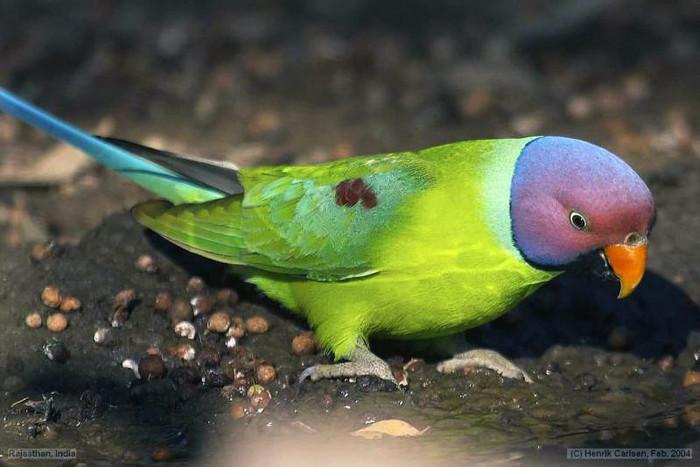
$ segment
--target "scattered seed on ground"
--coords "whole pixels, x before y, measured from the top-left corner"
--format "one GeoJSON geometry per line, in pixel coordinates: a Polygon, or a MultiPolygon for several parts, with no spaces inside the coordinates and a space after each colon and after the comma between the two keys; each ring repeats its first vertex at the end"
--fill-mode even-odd
{"type": "Polygon", "coordinates": [[[54,286],[48,286],[43,289],[41,294],[41,298],[43,303],[47,306],[51,308],[57,308],[61,305],[62,296],[60,290],[54,286]]]}
{"type": "Polygon", "coordinates": [[[246,323],[246,330],[252,334],[261,334],[267,332],[269,328],[269,325],[266,319],[260,316],[255,316],[247,319],[245,325],[246,323]]]}

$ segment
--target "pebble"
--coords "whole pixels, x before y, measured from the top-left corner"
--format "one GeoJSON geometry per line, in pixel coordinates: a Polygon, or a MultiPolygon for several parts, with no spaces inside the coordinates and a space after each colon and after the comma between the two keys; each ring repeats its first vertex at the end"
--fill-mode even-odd
{"type": "Polygon", "coordinates": [[[584,373],[577,376],[575,380],[575,384],[574,388],[577,390],[583,390],[581,389],[590,390],[597,384],[596,378],[592,374],[588,373],[584,373]]]}
{"type": "Polygon", "coordinates": [[[51,332],[58,333],[64,331],[68,325],[68,321],[65,315],[61,313],[54,313],[49,315],[46,322],[47,327],[51,332]]]}
{"type": "Polygon", "coordinates": [[[43,303],[47,306],[51,308],[57,308],[60,306],[62,299],[61,293],[57,287],[53,286],[48,286],[43,289],[41,294],[41,298],[43,303]]]}
{"type": "Polygon", "coordinates": [[[225,333],[229,329],[230,323],[230,319],[229,315],[225,312],[220,311],[212,314],[209,318],[207,322],[207,329],[215,333],[225,333]]]}
{"type": "Polygon", "coordinates": [[[166,371],[165,365],[163,359],[158,355],[147,355],[141,359],[138,364],[138,372],[141,379],[150,380],[161,378],[165,375],[166,371]]]}
{"type": "Polygon", "coordinates": [[[300,356],[305,355],[309,355],[315,352],[317,346],[316,342],[315,335],[312,331],[308,331],[296,336],[295,336],[292,342],[292,352],[296,355],[300,356]]]}
{"type": "Polygon", "coordinates": [[[64,313],[68,313],[72,312],[77,311],[81,308],[81,302],[75,297],[69,296],[65,296],[62,300],[60,306],[60,311],[64,313]]]}
{"type": "Polygon", "coordinates": [[[177,299],[174,303],[170,310],[170,317],[173,324],[176,324],[182,321],[190,321],[194,318],[194,313],[191,304],[187,300],[181,299],[177,299]]]}
{"type": "Polygon", "coordinates": [[[256,377],[259,383],[264,384],[268,384],[276,379],[276,371],[273,365],[267,362],[263,362],[257,366],[256,371],[256,377]]]}
{"type": "Polygon", "coordinates": [[[167,312],[171,307],[173,303],[172,296],[169,292],[159,292],[156,296],[155,300],[154,307],[157,311],[163,312],[167,312]]]}
{"type": "Polygon", "coordinates": [[[52,338],[46,342],[42,348],[44,354],[48,359],[57,363],[65,363],[69,358],[69,352],[65,345],[60,339],[52,338]]]}
{"type": "Polygon", "coordinates": [[[181,337],[185,337],[191,340],[195,339],[196,333],[196,329],[192,322],[188,321],[182,321],[175,324],[174,329],[176,334],[181,337]]]}
{"type": "Polygon", "coordinates": [[[157,272],[157,268],[154,261],[153,257],[147,254],[143,254],[138,257],[135,263],[137,270],[149,273],[153,273],[157,272]]]}
{"type": "Polygon", "coordinates": [[[247,319],[245,325],[247,331],[252,334],[261,334],[267,332],[269,328],[269,324],[265,318],[259,316],[255,316],[247,319]]]}
{"type": "Polygon", "coordinates": [[[211,368],[207,368],[203,371],[201,381],[204,386],[213,387],[222,387],[226,385],[230,380],[223,371],[219,368],[213,368],[209,367],[211,368]]]}
{"type": "Polygon", "coordinates": [[[42,323],[42,319],[41,314],[37,312],[33,312],[26,316],[25,320],[25,324],[29,327],[32,328],[37,328],[41,327],[42,323]]]}

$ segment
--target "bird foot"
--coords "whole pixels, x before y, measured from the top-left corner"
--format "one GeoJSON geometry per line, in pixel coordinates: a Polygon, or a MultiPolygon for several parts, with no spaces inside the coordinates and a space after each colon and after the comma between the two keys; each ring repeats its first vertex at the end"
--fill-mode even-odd
{"type": "Polygon", "coordinates": [[[440,362],[437,366],[437,370],[442,373],[452,373],[470,367],[481,367],[491,369],[506,378],[523,380],[528,383],[532,383],[533,381],[526,372],[497,352],[486,349],[476,349],[457,354],[453,358],[440,362]]]}
{"type": "Polygon", "coordinates": [[[299,376],[299,384],[303,383],[304,380],[309,379],[314,382],[323,379],[362,376],[374,376],[383,380],[389,381],[399,387],[397,382],[389,365],[383,360],[372,353],[362,342],[358,341],[349,362],[333,364],[320,364],[305,369],[299,376]]]}

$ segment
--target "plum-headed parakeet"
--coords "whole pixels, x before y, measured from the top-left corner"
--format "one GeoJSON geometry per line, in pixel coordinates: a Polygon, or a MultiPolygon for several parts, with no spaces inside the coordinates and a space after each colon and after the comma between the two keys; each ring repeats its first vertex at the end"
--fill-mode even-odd
{"type": "MultiPolygon", "coordinates": [[[[560,137],[539,137],[459,142],[416,151],[367,156],[309,166],[286,166],[237,169],[232,165],[172,154],[117,140],[95,137],[72,127],[0,88],[0,108],[76,147],[164,198],[139,204],[132,210],[136,220],[186,250],[233,266],[238,274],[274,299],[307,319],[323,348],[348,362],[310,367],[303,371],[300,379],[371,375],[394,381],[388,365],[368,349],[367,338],[420,339],[444,336],[483,324],[507,312],[536,289],[591,252],[598,252],[620,283],[620,298],[632,293],[644,274],[648,235],[655,213],[652,195],[640,177],[617,156],[588,142],[560,137]]],[[[492,367],[506,376],[529,379],[526,374],[495,352],[471,349],[439,366],[444,372],[474,364],[492,367]]]]}

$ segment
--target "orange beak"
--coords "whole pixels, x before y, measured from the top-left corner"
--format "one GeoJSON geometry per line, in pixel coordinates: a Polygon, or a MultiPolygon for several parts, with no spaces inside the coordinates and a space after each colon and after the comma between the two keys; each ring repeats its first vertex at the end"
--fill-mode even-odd
{"type": "Polygon", "coordinates": [[[604,247],[603,250],[608,263],[613,272],[620,282],[620,290],[618,298],[624,298],[631,294],[640,282],[644,274],[647,255],[647,244],[646,239],[644,239],[637,244],[629,245],[624,243],[611,245],[604,247]]]}

